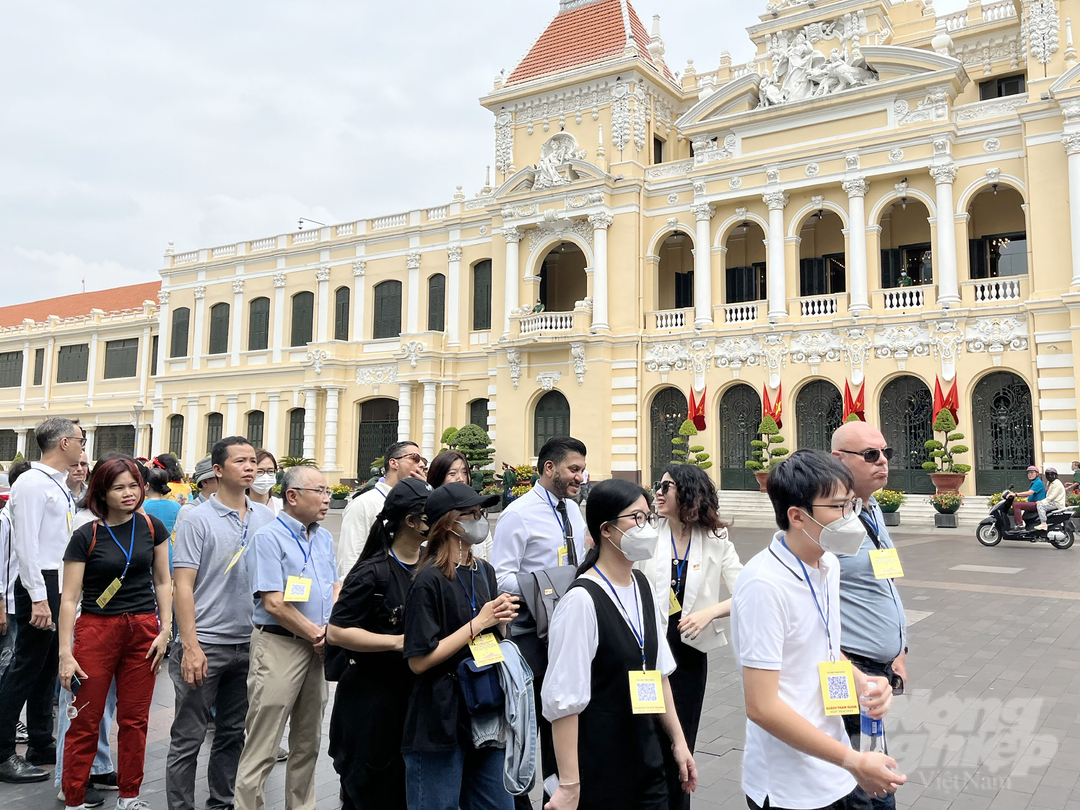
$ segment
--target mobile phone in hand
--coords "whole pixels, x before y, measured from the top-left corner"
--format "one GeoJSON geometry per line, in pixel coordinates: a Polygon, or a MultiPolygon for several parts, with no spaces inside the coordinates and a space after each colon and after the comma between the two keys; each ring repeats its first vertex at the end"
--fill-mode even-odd
{"type": "Polygon", "coordinates": [[[73,696],[77,696],[82,684],[80,680],[76,674],[72,674],[70,684],[70,691],[73,696]]]}

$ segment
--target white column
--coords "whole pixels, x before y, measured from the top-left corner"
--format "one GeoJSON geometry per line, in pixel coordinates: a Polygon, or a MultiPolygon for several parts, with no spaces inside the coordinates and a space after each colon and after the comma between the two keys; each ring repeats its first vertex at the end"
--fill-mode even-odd
{"type": "Polygon", "coordinates": [[[956,236],[954,215],[953,186],[957,172],[956,164],[949,163],[929,168],[930,172],[936,183],[936,205],[937,209],[936,224],[937,242],[934,246],[933,255],[934,272],[938,280],[938,302],[942,304],[954,304],[960,302],[956,246],[956,236]]]}
{"type": "Polygon", "coordinates": [[[412,252],[407,255],[408,283],[408,291],[406,333],[415,333],[420,331],[420,320],[419,316],[421,296],[420,281],[420,267],[421,257],[418,252],[412,252]]]}
{"type": "Polygon", "coordinates": [[[863,178],[854,178],[842,182],[842,186],[849,198],[849,241],[848,271],[849,281],[849,311],[854,312],[862,312],[869,309],[868,290],[865,209],[865,197],[870,184],[863,178]]]}
{"type": "MultiPolygon", "coordinates": [[[[152,402],[153,407],[152,426],[152,435],[150,445],[148,451],[150,458],[163,452],[156,449],[164,446],[163,436],[164,428],[164,402],[159,398],[155,398],[152,402]]],[[[159,344],[159,358],[161,354],[161,347],[159,344]]]]}
{"type": "Polygon", "coordinates": [[[339,414],[339,397],[343,387],[329,385],[326,389],[326,404],[324,449],[321,469],[325,471],[337,471],[341,470],[337,460],[337,441],[339,414]]]}
{"type": "MultiPolygon", "coordinates": [[[[233,292],[233,301],[230,316],[231,335],[230,340],[231,357],[230,362],[232,366],[239,366],[240,358],[242,343],[242,332],[244,319],[244,302],[243,295],[244,279],[235,279],[232,284],[233,292]]],[[[232,433],[227,435],[236,435],[232,433]]]]}
{"type": "Polygon", "coordinates": [[[1080,133],[1068,133],[1063,136],[1063,144],[1068,156],[1069,201],[1071,233],[1072,277],[1071,286],[1080,286],[1080,133]]]}
{"type": "Polygon", "coordinates": [[[436,399],[436,387],[434,381],[424,381],[423,387],[422,436],[421,448],[422,454],[427,458],[433,458],[435,451],[436,399]]]}
{"type": "Polygon", "coordinates": [[[270,447],[280,447],[280,392],[272,391],[267,393],[269,405],[268,407],[267,422],[263,441],[265,446],[270,447]]]}
{"type": "Polygon", "coordinates": [[[412,382],[404,382],[399,384],[398,409],[398,441],[403,441],[408,440],[411,427],[411,416],[412,382]]]}
{"type": "Polygon", "coordinates": [[[165,361],[171,348],[170,343],[171,333],[169,320],[170,308],[170,291],[162,289],[158,294],[159,308],[158,312],[159,336],[159,342],[156,375],[163,376],[165,369],[165,361]]]}
{"type": "Polygon", "coordinates": [[[304,404],[305,412],[303,442],[303,454],[305,458],[315,459],[316,420],[317,414],[317,390],[313,388],[305,388],[301,390],[304,395],[304,404]]]}
{"type": "Polygon", "coordinates": [[[510,333],[510,321],[512,313],[519,305],[519,279],[520,275],[519,258],[519,244],[524,235],[523,229],[518,228],[504,228],[502,234],[505,241],[505,289],[503,338],[508,338],[510,333]]]}
{"type": "Polygon", "coordinates": [[[353,276],[352,317],[353,325],[351,339],[358,342],[365,339],[365,284],[366,262],[362,260],[356,260],[353,264],[353,276]]]}
{"type": "Polygon", "coordinates": [[[84,425],[83,428],[86,441],[84,449],[88,459],[93,460],[95,459],[94,450],[96,427],[84,425]]]}
{"type": "Polygon", "coordinates": [[[28,429],[20,429],[16,431],[17,435],[17,453],[22,455],[25,460],[27,453],[27,437],[28,429]]]}
{"type": "Polygon", "coordinates": [[[715,213],[715,209],[706,203],[691,205],[690,210],[696,219],[694,262],[695,328],[711,327],[713,323],[712,314],[712,283],[710,222],[715,213]]]}
{"type": "Polygon", "coordinates": [[[774,191],[763,194],[763,200],[769,208],[769,228],[767,254],[768,307],[770,318],[784,318],[788,315],[787,306],[784,223],[784,210],[790,198],[784,191],[774,191]]]}
{"type": "Polygon", "coordinates": [[[48,408],[53,380],[53,375],[54,359],[56,351],[55,342],[55,338],[50,337],[46,351],[46,358],[44,376],[44,393],[43,408],[48,408]]]}
{"type": "Polygon", "coordinates": [[[23,356],[22,369],[20,387],[20,410],[24,409],[26,400],[29,369],[31,358],[30,346],[29,341],[25,341],[22,352],[23,356]]]}
{"type": "Polygon", "coordinates": [[[99,341],[99,334],[95,330],[90,337],[87,375],[87,407],[91,406],[94,396],[97,373],[97,361],[99,341]]]}
{"type": "Polygon", "coordinates": [[[187,435],[183,451],[184,458],[192,462],[185,466],[191,470],[194,466],[194,462],[203,458],[205,454],[198,445],[199,427],[199,397],[187,397],[186,428],[187,435]]]}
{"type": "Polygon", "coordinates": [[[324,265],[316,273],[317,286],[316,337],[317,342],[322,343],[328,339],[328,320],[332,315],[334,307],[330,300],[329,289],[330,268],[324,265]]]}
{"type": "Polygon", "coordinates": [[[447,347],[460,347],[460,304],[462,248],[458,246],[452,246],[448,248],[447,309],[448,313],[447,332],[447,347]]]}
{"type": "Polygon", "coordinates": [[[201,356],[203,352],[204,344],[203,338],[205,314],[205,286],[199,285],[194,290],[195,304],[194,323],[191,346],[192,369],[199,369],[201,364],[201,356]]]}
{"type": "Polygon", "coordinates": [[[594,245],[593,290],[593,308],[592,327],[594,331],[609,329],[608,314],[608,265],[607,244],[608,230],[613,221],[613,216],[602,212],[589,215],[589,222],[593,227],[594,245]]]}
{"type": "Polygon", "coordinates": [[[226,436],[238,435],[238,427],[237,423],[238,417],[238,394],[227,394],[226,397],[227,406],[226,410],[225,433],[226,436]]]}
{"type": "Polygon", "coordinates": [[[284,325],[286,317],[285,308],[285,291],[286,277],[284,273],[279,273],[274,276],[275,296],[272,318],[274,326],[272,349],[272,361],[277,364],[281,361],[284,331],[284,325]]]}
{"type": "MultiPolygon", "coordinates": [[[[140,403],[144,403],[148,397],[148,388],[149,366],[147,359],[151,353],[151,347],[152,339],[150,326],[146,326],[143,331],[138,353],[139,383],[139,394],[137,400],[140,403]]],[[[159,357],[161,353],[161,347],[159,341],[159,357]]]]}

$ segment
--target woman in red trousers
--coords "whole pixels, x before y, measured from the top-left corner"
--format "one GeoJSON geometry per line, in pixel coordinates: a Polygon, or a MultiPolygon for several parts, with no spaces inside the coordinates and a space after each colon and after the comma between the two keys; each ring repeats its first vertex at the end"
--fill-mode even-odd
{"type": "Polygon", "coordinates": [[[162,522],[141,512],[145,483],[132,459],[119,455],[99,460],[90,479],[86,505],[98,519],[74,531],[66,552],[59,624],[61,686],[76,694],[70,707],[76,712],[66,736],[62,780],[63,795],[68,808],[83,807],[85,789],[97,746],[98,729],[111,681],[116,678],[117,696],[119,810],[141,810],[150,806],[138,798],[143,776],[148,717],[158,669],[171,635],[171,584],[168,561],[168,533],[162,522]]]}

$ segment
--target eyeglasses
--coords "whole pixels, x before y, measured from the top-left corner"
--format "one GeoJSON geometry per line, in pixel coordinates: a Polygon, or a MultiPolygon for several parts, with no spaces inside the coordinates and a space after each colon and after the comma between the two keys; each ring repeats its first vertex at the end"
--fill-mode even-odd
{"type": "Polygon", "coordinates": [[[416,453],[412,453],[392,458],[391,460],[396,460],[407,459],[411,461],[416,464],[424,463],[424,460],[422,456],[416,453]]]}
{"type": "Polygon", "coordinates": [[[840,504],[820,504],[812,503],[811,508],[817,508],[840,509],[842,513],[842,517],[846,518],[852,515],[859,516],[862,511],[862,501],[859,497],[840,504]]]}
{"type": "Polygon", "coordinates": [[[861,456],[865,462],[871,464],[876,463],[882,454],[887,461],[892,459],[894,452],[893,448],[889,447],[879,449],[873,448],[862,451],[853,451],[842,449],[838,452],[861,456]]]}
{"type": "Polygon", "coordinates": [[[82,447],[86,447],[87,439],[82,436],[68,436],[63,438],[65,439],[74,440],[79,442],[82,447]]]}
{"type": "Polygon", "coordinates": [[[666,495],[669,489],[676,486],[674,481],[669,480],[667,481],[663,481],[657,482],[654,486],[655,491],[662,495],[666,495]]]}
{"type": "Polygon", "coordinates": [[[643,528],[647,524],[655,528],[657,527],[660,519],[658,514],[651,512],[634,511],[634,512],[617,515],[615,520],[627,517],[633,517],[638,528],[643,528]]]}
{"type": "Polygon", "coordinates": [[[468,519],[469,518],[478,519],[487,518],[488,512],[486,508],[480,508],[477,510],[472,510],[462,513],[460,517],[468,519]]]}
{"type": "Polygon", "coordinates": [[[321,496],[326,496],[331,494],[331,490],[327,487],[310,488],[298,487],[290,487],[291,490],[298,491],[309,491],[318,493],[321,496]]]}

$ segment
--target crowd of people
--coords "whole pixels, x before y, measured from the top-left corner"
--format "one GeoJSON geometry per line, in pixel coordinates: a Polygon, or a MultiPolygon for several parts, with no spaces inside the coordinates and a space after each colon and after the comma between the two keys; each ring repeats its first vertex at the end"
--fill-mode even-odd
{"type": "Polygon", "coordinates": [[[328,744],[345,810],[506,810],[531,807],[530,790],[542,783],[545,809],[610,808],[685,810],[698,784],[695,754],[707,685],[709,654],[727,644],[727,621],[744,691],[747,721],[742,780],[749,808],[890,808],[905,778],[885,751],[867,745],[907,678],[905,616],[893,579],[899,560],[873,493],[887,483],[890,448],[871,424],[848,422],[833,435],[832,454],[801,450],[772,469],[766,485],[779,529],[767,548],[742,565],[710,476],[694,465],[672,464],[651,489],[617,477],[592,484],[584,509],[576,502],[586,475],[586,446],[571,436],[551,439],[538,452],[535,485],[506,506],[491,529],[487,514],[501,499],[480,494],[464,455],[446,450],[428,464],[413,441],[387,447],[382,477],[346,505],[338,544],[322,524],[331,501],[327,478],[313,466],[279,469],[274,455],[239,436],[222,438],[186,481],[175,457],[164,455],[148,461],[110,453],[89,467],[78,422],[54,416],[35,429],[41,460],[12,467],[10,502],[0,513],[0,630],[0,781],[29,782],[54,778],[66,808],[98,808],[112,789],[118,810],[149,808],[141,793],[150,705],[157,674],[166,658],[175,696],[164,791],[170,810],[194,810],[199,753],[212,733],[206,773],[210,809],[263,810],[274,763],[287,758],[285,807],[312,810],[329,681],[336,683],[328,744]],[[109,741],[113,723],[118,728],[115,767],[109,741]]]}

